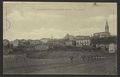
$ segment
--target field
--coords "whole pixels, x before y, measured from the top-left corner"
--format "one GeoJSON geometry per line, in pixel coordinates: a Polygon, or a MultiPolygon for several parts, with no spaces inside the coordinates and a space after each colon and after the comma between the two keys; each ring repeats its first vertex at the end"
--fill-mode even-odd
{"type": "Polygon", "coordinates": [[[102,54],[99,52],[95,53],[97,52],[83,52],[65,51],[67,52],[63,51],[59,52],[51,51],[53,52],[37,52],[36,54],[30,53],[34,55],[30,58],[26,57],[26,54],[18,55],[4,55],[3,60],[3,70],[4,74],[78,74],[82,75],[82,74],[103,75],[115,75],[117,73],[117,69],[116,54],[107,55],[109,54],[107,53],[102,54]],[[83,55],[92,55],[90,54],[94,55],[98,55],[100,56],[97,58],[87,58],[84,60],[80,57],[83,55]],[[70,56],[73,56],[73,60],[71,62],[70,56]],[[43,57],[37,57],[33,58],[34,56],[38,56],[38,55],[43,57]]]}

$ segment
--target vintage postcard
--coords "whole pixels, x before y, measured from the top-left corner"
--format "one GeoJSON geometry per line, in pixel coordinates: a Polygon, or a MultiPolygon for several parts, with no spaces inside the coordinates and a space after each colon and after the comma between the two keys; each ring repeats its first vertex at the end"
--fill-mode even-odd
{"type": "Polygon", "coordinates": [[[3,5],[3,73],[6,74],[40,74],[56,74],[83,75],[117,75],[117,3],[113,3],[87,2],[4,2],[3,5]]]}

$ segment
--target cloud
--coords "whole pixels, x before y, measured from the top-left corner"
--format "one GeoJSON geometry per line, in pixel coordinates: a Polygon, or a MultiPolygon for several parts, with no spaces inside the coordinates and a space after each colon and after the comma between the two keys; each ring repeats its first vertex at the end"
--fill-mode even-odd
{"type": "Polygon", "coordinates": [[[10,19],[15,20],[23,20],[24,18],[20,12],[16,10],[11,13],[7,15],[9,16],[6,16],[10,19]]]}
{"type": "Polygon", "coordinates": [[[81,4],[77,3],[74,4],[70,3],[66,3],[66,5],[59,3],[56,4],[52,3],[51,4],[47,3],[37,3],[31,4],[33,3],[24,4],[18,3],[20,4],[15,3],[13,4],[9,4],[5,5],[8,9],[8,19],[11,22],[12,26],[10,30],[6,32],[4,32],[4,37],[11,39],[22,38],[30,38],[32,39],[46,37],[52,37],[50,36],[57,37],[62,37],[67,33],[69,33],[75,35],[89,35],[95,32],[99,32],[104,31],[105,24],[106,22],[107,16],[109,16],[108,19],[110,30],[110,32],[114,33],[118,33],[116,31],[117,24],[116,21],[116,15],[117,11],[116,10],[116,6],[113,5],[115,4],[103,4],[99,3],[99,6],[92,6],[92,4],[90,3],[86,4],[82,3],[81,4]],[[56,10],[52,11],[46,10],[47,11],[39,10],[37,9],[44,9],[44,6],[47,10],[47,8],[56,9],[56,8],[60,9],[62,8],[67,9],[71,8],[72,9],[84,9],[79,11],[71,10],[64,11],[60,10],[58,11],[56,10]],[[9,14],[9,10],[10,12],[9,14]]]}
{"type": "Polygon", "coordinates": [[[41,29],[37,29],[30,32],[26,32],[22,33],[22,36],[26,36],[23,38],[29,38],[27,37],[34,39],[35,39],[38,38],[36,39],[43,38],[50,38],[52,36],[56,38],[60,38],[64,36],[64,35],[68,32],[57,29],[51,28],[39,28],[41,29]]]}
{"type": "Polygon", "coordinates": [[[15,20],[20,20],[21,19],[25,20],[31,18],[32,19],[37,17],[46,18],[52,18],[50,17],[54,18],[63,17],[59,15],[60,14],[45,12],[47,13],[43,12],[33,12],[31,11],[25,12],[17,10],[16,10],[14,11],[11,13],[10,13],[8,17],[15,20]]]}

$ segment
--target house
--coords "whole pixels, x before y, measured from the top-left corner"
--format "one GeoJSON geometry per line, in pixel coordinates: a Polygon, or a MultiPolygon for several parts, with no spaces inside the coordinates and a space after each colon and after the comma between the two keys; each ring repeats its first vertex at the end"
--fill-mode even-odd
{"type": "Polygon", "coordinates": [[[7,46],[9,44],[9,40],[5,39],[3,41],[3,46],[7,46]]]}
{"type": "Polygon", "coordinates": [[[109,37],[110,35],[110,33],[106,32],[101,32],[97,33],[94,33],[94,37],[98,37],[102,38],[103,37],[109,37]]]}
{"type": "Polygon", "coordinates": [[[77,47],[90,46],[91,42],[90,36],[76,36],[75,40],[76,44],[76,48],[77,47]]]}
{"type": "Polygon", "coordinates": [[[11,44],[14,46],[12,47],[16,47],[19,46],[20,40],[16,39],[17,40],[11,41],[11,44]]]}
{"type": "Polygon", "coordinates": [[[28,40],[28,41],[30,45],[35,45],[43,43],[39,40],[28,40]]]}
{"type": "Polygon", "coordinates": [[[66,40],[65,42],[65,46],[75,46],[75,41],[73,40],[66,40]]]}
{"type": "Polygon", "coordinates": [[[52,39],[49,38],[44,38],[40,39],[42,41],[40,42],[46,43],[50,40],[52,39]]]}
{"type": "Polygon", "coordinates": [[[117,50],[117,44],[112,43],[110,44],[109,45],[109,53],[115,53],[117,50]]]}
{"type": "Polygon", "coordinates": [[[52,47],[65,46],[65,43],[63,39],[52,39],[50,40],[49,40],[47,44],[51,47],[52,45],[52,47]]]}
{"type": "Polygon", "coordinates": [[[20,39],[19,41],[19,45],[24,46],[26,45],[27,40],[23,39],[20,39]]]}
{"type": "Polygon", "coordinates": [[[54,46],[65,46],[65,44],[63,39],[55,39],[53,43],[54,46]]]}
{"type": "Polygon", "coordinates": [[[12,43],[13,47],[16,47],[20,45],[22,46],[23,45],[28,41],[24,39],[17,39],[12,41],[11,40],[11,45],[12,43]]]}
{"type": "Polygon", "coordinates": [[[72,35],[66,34],[64,38],[66,40],[74,40],[75,37],[72,35]]]}
{"type": "Polygon", "coordinates": [[[64,40],[65,47],[66,46],[75,46],[75,37],[71,35],[67,34],[66,34],[63,40],[64,40]]]}

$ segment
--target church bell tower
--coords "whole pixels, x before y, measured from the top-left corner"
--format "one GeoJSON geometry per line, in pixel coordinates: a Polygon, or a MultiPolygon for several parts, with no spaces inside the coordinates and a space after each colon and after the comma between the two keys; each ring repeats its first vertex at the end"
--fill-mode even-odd
{"type": "Polygon", "coordinates": [[[105,31],[105,32],[109,33],[109,28],[108,21],[106,19],[105,31]]]}

